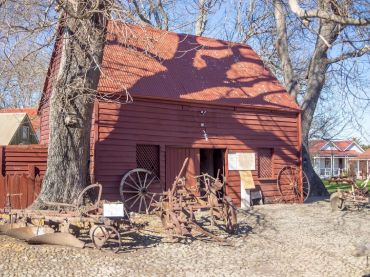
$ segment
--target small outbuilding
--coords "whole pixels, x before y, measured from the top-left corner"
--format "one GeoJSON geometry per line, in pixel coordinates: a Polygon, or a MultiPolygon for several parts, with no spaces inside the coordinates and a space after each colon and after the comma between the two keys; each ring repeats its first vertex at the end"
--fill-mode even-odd
{"type": "Polygon", "coordinates": [[[34,128],[28,115],[26,112],[6,112],[0,109],[0,145],[6,145],[29,144],[38,144],[38,138],[34,128]]]}
{"type": "MultiPolygon", "coordinates": [[[[241,202],[241,171],[247,169],[251,171],[255,186],[261,191],[265,201],[274,201],[280,196],[276,185],[277,175],[281,168],[288,165],[301,166],[300,109],[291,96],[264,65],[261,59],[249,46],[225,41],[110,22],[104,52],[101,77],[98,89],[102,96],[95,104],[92,131],[92,153],[91,160],[93,180],[103,185],[103,198],[110,200],[120,199],[119,188],[122,177],[130,170],[140,167],[152,171],[160,180],[164,188],[170,187],[185,158],[189,158],[185,175],[190,186],[195,184],[194,176],[204,172],[214,176],[219,172],[223,174],[227,193],[238,206],[241,202]]],[[[46,144],[48,140],[48,99],[57,74],[61,53],[61,45],[57,43],[54,50],[39,110],[41,117],[41,143],[46,144]]]]}

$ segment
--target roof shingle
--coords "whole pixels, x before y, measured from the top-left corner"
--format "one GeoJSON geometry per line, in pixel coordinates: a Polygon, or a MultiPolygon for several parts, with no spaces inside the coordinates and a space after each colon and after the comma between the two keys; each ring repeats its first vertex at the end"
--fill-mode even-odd
{"type": "Polygon", "coordinates": [[[249,46],[214,39],[174,33],[153,29],[124,24],[110,21],[108,28],[107,42],[105,47],[102,65],[103,73],[100,79],[98,91],[105,93],[123,94],[127,91],[133,96],[197,101],[277,109],[299,110],[299,106],[272,74],[265,67],[258,55],[249,46]]]}
{"type": "Polygon", "coordinates": [[[0,109],[0,113],[27,113],[35,132],[37,133],[40,128],[40,123],[41,125],[40,118],[37,113],[37,109],[35,108],[3,108],[5,109],[0,109]]]}

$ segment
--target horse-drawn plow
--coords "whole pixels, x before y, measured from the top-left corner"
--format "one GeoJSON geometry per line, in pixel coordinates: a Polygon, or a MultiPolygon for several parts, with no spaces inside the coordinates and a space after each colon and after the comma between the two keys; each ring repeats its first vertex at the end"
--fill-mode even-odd
{"type": "Polygon", "coordinates": [[[369,192],[370,184],[370,174],[365,181],[360,184],[356,183],[355,179],[351,178],[337,178],[330,181],[345,184],[349,184],[351,187],[351,191],[343,191],[339,190],[330,195],[330,200],[332,211],[339,210],[341,211],[347,208],[354,208],[358,210],[364,208],[370,204],[370,190],[369,192]]]}
{"type": "MultiPolygon", "coordinates": [[[[45,202],[46,210],[35,210],[31,209],[15,210],[9,204],[0,214],[0,233],[26,241],[30,244],[46,244],[70,246],[80,248],[89,247],[99,249],[108,249],[118,253],[122,247],[122,238],[138,231],[140,227],[136,226],[131,220],[127,208],[132,209],[133,205],[123,197],[123,202],[109,202],[101,200],[102,188],[101,184],[93,184],[85,188],[74,203],[45,202]]],[[[231,234],[235,232],[237,228],[236,208],[232,204],[231,199],[224,195],[225,184],[220,180],[219,175],[215,178],[207,174],[196,176],[197,184],[195,188],[189,188],[186,184],[186,180],[182,175],[187,163],[186,159],[180,172],[171,187],[166,192],[153,192],[143,185],[136,190],[129,190],[132,192],[131,199],[136,197],[139,206],[145,207],[144,212],[159,215],[166,235],[173,241],[186,237],[193,236],[197,233],[223,243],[225,238],[214,234],[197,221],[195,215],[196,211],[208,211],[211,223],[218,226],[224,231],[231,234]]],[[[121,196],[125,190],[121,190],[121,196]]],[[[149,171],[144,174],[150,175],[149,171]]],[[[134,172],[141,172],[139,169],[134,172]]]]}

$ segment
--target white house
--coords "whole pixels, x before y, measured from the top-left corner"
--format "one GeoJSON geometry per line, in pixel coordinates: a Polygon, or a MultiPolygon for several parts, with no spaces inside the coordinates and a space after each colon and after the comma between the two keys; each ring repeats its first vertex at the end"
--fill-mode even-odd
{"type": "MultiPolygon", "coordinates": [[[[355,159],[359,155],[365,151],[355,141],[349,140],[311,140],[310,142],[309,149],[314,168],[318,175],[323,178],[326,178],[334,176],[339,176],[342,174],[346,174],[349,172],[350,166],[349,160],[355,159]]],[[[354,164],[354,168],[350,168],[358,175],[359,173],[359,169],[357,164],[354,164]]]]}

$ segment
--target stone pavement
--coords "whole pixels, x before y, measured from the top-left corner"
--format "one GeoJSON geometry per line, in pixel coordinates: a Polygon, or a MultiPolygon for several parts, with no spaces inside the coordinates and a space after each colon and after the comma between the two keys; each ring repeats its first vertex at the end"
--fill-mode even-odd
{"type": "Polygon", "coordinates": [[[0,276],[311,276],[363,276],[370,273],[370,266],[366,268],[366,258],[351,256],[354,245],[370,241],[370,210],[331,212],[328,201],[318,201],[310,204],[298,205],[272,205],[256,206],[252,211],[239,213],[239,234],[229,239],[231,247],[203,238],[181,243],[166,243],[157,231],[158,223],[155,218],[145,231],[134,235],[132,239],[126,241],[124,251],[118,254],[90,249],[76,249],[52,246],[32,246],[7,236],[0,236],[0,276]]]}

